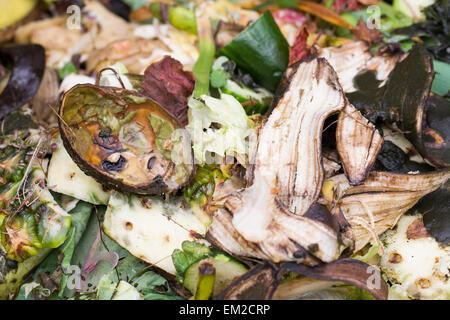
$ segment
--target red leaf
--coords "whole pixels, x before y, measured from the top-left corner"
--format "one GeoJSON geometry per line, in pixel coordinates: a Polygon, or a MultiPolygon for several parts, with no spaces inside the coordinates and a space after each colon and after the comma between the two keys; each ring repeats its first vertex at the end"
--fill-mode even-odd
{"type": "Polygon", "coordinates": [[[143,93],[161,105],[164,109],[178,120],[182,126],[188,125],[187,109],[188,111],[187,98],[193,93],[195,82],[195,77],[191,72],[183,70],[183,65],[178,61],[166,55],[163,59],[150,65],[144,72],[143,89],[143,93]]]}
{"type": "Polygon", "coordinates": [[[291,65],[296,62],[303,59],[309,55],[309,50],[307,46],[307,43],[308,33],[304,27],[299,33],[290,51],[289,65],[291,65]]]}

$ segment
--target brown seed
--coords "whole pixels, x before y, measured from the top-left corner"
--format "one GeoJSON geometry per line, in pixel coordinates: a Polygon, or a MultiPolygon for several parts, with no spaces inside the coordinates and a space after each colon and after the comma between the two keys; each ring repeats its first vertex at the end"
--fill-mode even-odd
{"type": "Polygon", "coordinates": [[[127,230],[132,230],[133,228],[133,224],[130,222],[126,222],[126,224],[125,225],[127,230]]]}
{"type": "Polygon", "coordinates": [[[152,205],[152,200],[149,198],[142,198],[141,200],[141,204],[144,208],[149,209],[151,209],[152,205]]]}
{"type": "Polygon", "coordinates": [[[423,289],[426,289],[431,287],[431,281],[428,279],[424,278],[420,278],[415,281],[416,286],[417,286],[423,289]]]}
{"type": "Polygon", "coordinates": [[[403,259],[401,255],[397,253],[393,252],[395,253],[391,253],[388,261],[393,264],[397,264],[403,261],[403,259]]]}

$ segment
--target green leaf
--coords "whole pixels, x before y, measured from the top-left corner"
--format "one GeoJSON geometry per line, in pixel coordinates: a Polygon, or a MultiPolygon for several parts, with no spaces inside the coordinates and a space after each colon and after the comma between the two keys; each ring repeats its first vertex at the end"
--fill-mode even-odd
{"type": "Polygon", "coordinates": [[[184,241],[182,244],[182,250],[175,249],[172,255],[172,259],[175,267],[177,271],[177,277],[179,281],[182,280],[185,272],[191,265],[200,260],[206,258],[212,254],[212,252],[209,247],[203,244],[192,241],[184,241]]]}
{"type": "Polygon", "coordinates": [[[432,86],[431,91],[439,95],[444,96],[449,94],[450,86],[450,64],[448,64],[444,62],[436,60],[433,60],[433,64],[435,72],[435,77],[432,86]]]}
{"type": "Polygon", "coordinates": [[[132,11],[136,10],[145,5],[147,3],[143,0],[122,0],[123,2],[129,6],[132,11]]]}
{"type": "Polygon", "coordinates": [[[275,0],[274,2],[278,7],[282,8],[286,8],[297,9],[298,7],[298,0],[275,0]]]}
{"type": "Polygon", "coordinates": [[[58,70],[58,74],[61,80],[62,80],[70,74],[75,73],[76,75],[77,71],[77,70],[75,66],[72,62],[67,62],[62,68],[58,70]]]}
{"type": "Polygon", "coordinates": [[[274,91],[281,79],[283,73],[287,68],[289,60],[289,45],[278,27],[273,17],[269,11],[266,11],[261,17],[244,30],[219,52],[220,55],[226,56],[235,62],[241,68],[252,76],[257,82],[270,91],[274,91]]]}
{"type": "Polygon", "coordinates": [[[210,80],[211,82],[211,86],[215,88],[220,88],[226,85],[228,77],[227,73],[225,71],[221,70],[215,70],[211,72],[211,76],[210,80]]]}
{"type": "Polygon", "coordinates": [[[181,299],[172,292],[169,287],[166,279],[152,271],[148,271],[148,265],[144,262],[130,255],[121,261],[115,270],[113,270],[101,278],[98,285],[97,300],[109,300],[113,298],[121,281],[125,281],[131,285],[147,300],[166,300],[181,299]],[[167,288],[165,293],[160,292],[155,288],[167,288]]]}

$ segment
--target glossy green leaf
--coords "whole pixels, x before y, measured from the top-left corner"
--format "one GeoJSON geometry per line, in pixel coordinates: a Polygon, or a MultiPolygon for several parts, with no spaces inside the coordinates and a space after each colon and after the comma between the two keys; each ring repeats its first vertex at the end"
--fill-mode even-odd
{"type": "Polygon", "coordinates": [[[224,55],[236,62],[237,66],[249,73],[257,82],[270,91],[274,91],[281,79],[283,73],[288,66],[289,58],[289,45],[278,27],[273,17],[269,11],[266,11],[261,17],[243,31],[226,46],[220,50],[219,54],[224,55]]]}

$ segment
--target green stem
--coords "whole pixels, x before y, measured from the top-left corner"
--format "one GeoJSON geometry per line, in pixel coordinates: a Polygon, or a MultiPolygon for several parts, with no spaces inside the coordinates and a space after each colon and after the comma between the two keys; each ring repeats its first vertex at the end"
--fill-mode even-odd
{"type": "Polygon", "coordinates": [[[203,95],[209,94],[210,73],[215,55],[215,45],[212,32],[210,19],[206,13],[207,10],[202,10],[204,11],[197,16],[197,21],[200,53],[199,57],[193,68],[193,72],[196,78],[194,93],[194,98],[199,98],[203,95]]]}

